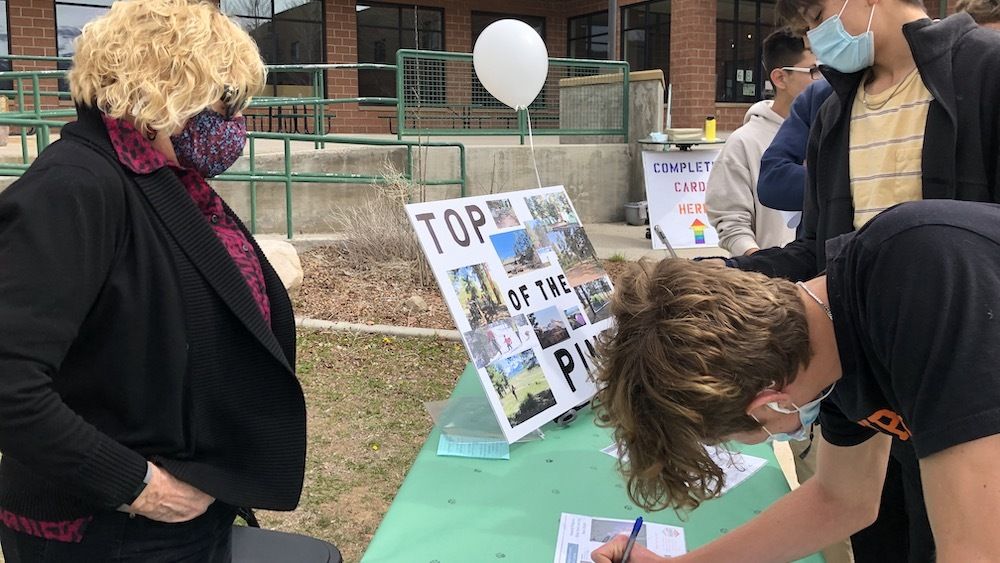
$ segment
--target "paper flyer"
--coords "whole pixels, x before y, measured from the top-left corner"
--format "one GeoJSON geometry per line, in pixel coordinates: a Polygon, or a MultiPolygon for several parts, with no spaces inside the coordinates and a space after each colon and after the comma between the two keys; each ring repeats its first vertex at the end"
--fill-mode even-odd
{"type": "Polygon", "coordinates": [[[407,205],[407,212],[471,359],[475,365],[492,408],[508,442],[513,442],[572,408],[591,399],[596,390],[592,374],[597,337],[611,326],[609,303],[613,288],[563,187],[556,187],[407,205]]]}
{"type": "Polygon", "coordinates": [[[510,460],[510,445],[504,440],[487,440],[477,437],[467,437],[453,436],[443,433],[439,437],[437,455],[442,456],[461,457],[483,459],[495,459],[510,460]]]}
{"type": "MultiPolygon", "coordinates": [[[[720,492],[720,496],[747,480],[767,464],[765,459],[727,450],[721,447],[705,446],[706,450],[717,465],[724,470],[723,488],[720,492]]],[[[600,451],[613,457],[628,461],[628,453],[621,452],[617,444],[611,444],[600,451]]]]}
{"type": "MultiPolygon", "coordinates": [[[[625,520],[602,518],[566,513],[562,513],[560,522],[554,563],[592,563],[591,552],[620,534],[630,535],[634,524],[634,520],[625,520]]],[[[644,521],[637,537],[636,544],[643,546],[661,556],[675,557],[686,553],[686,545],[683,528],[644,521]]]]}
{"type": "Polygon", "coordinates": [[[767,464],[765,459],[736,452],[727,451],[723,448],[707,446],[706,448],[713,460],[724,472],[723,482],[724,486],[719,495],[724,494],[747,480],[767,464]]]}

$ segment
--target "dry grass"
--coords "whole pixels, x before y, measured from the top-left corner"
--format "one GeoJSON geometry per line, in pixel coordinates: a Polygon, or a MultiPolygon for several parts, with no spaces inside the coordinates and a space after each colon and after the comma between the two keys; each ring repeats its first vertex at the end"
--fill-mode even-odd
{"type": "Polygon", "coordinates": [[[423,406],[423,402],[447,399],[468,359],[461,344],[430,339],[398,339],[349,333],[300,332],[298,346],[298,375],[306,396],[308,412],[308,452],[306,480],[299,509],[289,513],[260,511],[259,518],[263,527],[311,535],[334,543],[342,551],[345,561],[358,562],[431,428],[432,422],[423,406]]]}
{"type": "Polygon", "coordinates": [[[298,374],[307,398],[309,431],[309,448],[305,488],[299,509],[291,513],[261,512],[260,519],[264,527],[312,535],[333,542],[343,553],[345,561],[358,561],[363,553],[432,426],[430,418],[423,407],[423,402],[447,398],[468,360],[461,344],[429,339],[401,339],[345,333],[314,333],[302,332],[299,341],[298,374]]]}
{"type": "Polygon", "coordinates": [[[408,264],[415,281],[422,286],[433,286],[435,282],[429,265],[424,255],[405,210],[405,206],[416,190],[413,184],[387,163],[383,175],[387,180],[387,184],[376,184],[371,186],[375,196],[357,205],[333,210],[328,222],[333,231],[347,233],[347,237],[338,248],[347,266],[352,269],[362,271],[369,269],[374,264],[389,262],[402,262],[408,264]]]}
{"type": "Polygon", "coordinates": [[[296,315],[316,319],[364,324],[381,324],[452,330],[456,327],[435,284],[429,287],[420,283],[412,273],[412,262],[396,262],[370,263],[362,270],[352,268],[340,251],[333,247],[321,247],[308,250],[300,255],[304,273],[304,280],[294,299],[296,315]],[[425,311],[410,310],[404,303],[414,295],[422,298],[429,308],[425,311]]]}

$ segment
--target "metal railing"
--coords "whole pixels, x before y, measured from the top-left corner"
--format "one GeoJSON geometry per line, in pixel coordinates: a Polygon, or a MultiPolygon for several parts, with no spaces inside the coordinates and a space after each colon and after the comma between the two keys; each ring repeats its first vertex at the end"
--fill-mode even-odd
{"type": "MultiPolygon", "coordinates": [[[[375,184],[391,182],[385,175],[294,171],[291,142],[310,142],[317,150],[329,144],[344,144],[406,148],[406,164],[402,178],[417,185],[458,185],[465,196],[467,180],[465,145],[457,142],[424,142],[403,140],[403,136],[519,135],[522,145],[529,131],[529,116],[534,134],[542,135],[628,136],[629,106],[629,66],[626,62],[550,58],[549,75],[540,95],[527,111],[513,112],[488,93],[474,76],[471,54],[428,51],[399,50],[396,65],[353,64],[269,65],[269,73],[309,75],[307,81],[297,77],[275,80],[274,95],[254,98],[245,114],[251,119],[267,110],[269,130],[273,119],[293,119],[311,123],[313,132],[293,132],[249,132],[249,170],[229,172],[215,179],[224,182],[248,182],[250,189],[250,229],[257,231],[257,184],[264,181],[285,184],[285,228],[288,239],[294,236],[293,183],[349,184],[375,184]],[[398,129],[397,140],[330,135],[327,120],[334,116],[327,107],[344,104],[395,106],[398,129]],[[395,70],[397,98],[358,97],[329,99],[323,95],[327,71],[395,70]],[[414,147],[458,148],[460,173],[458,178],[423,179],[414,177],[414,147]],[[259,170],[257,161],[258,141],[276,141],[281,143],[285,162],[281,170],[259,170]],[[300,96],[277,95],[281,87],[302,87],[308,94],[300,96]]],[[[47,109],[46,98],[67,99],[68,95],[59,85],[67,70],[23,70],[0,72],[0,95],[14,94],[15,110],[0,114],[0,124],[20,128],[21,162],[0,163],[0,176],[19,176],[30,166],[29,137],[33,131],[39,153],[50,143],[52,129],[60,128],[76,114],[73,108],[64,106],[47,109]]],[[[68,66],[70,59],[62,57],[5,56],[1,60],[47,62],[68,66]]]]}
{"type": "Polygon", "coordinates": [[[0,55],[0,69],[7,78],[0,80],[0,84],[11,87],[0,87],[0,95],[7,96],[13,96],[18,103],[18,111],[27,111],[24,98],[24,79],[32,80],[32,88],[30,92],[33,99],[32,108],[40,108],[42,98],[55,98],[60,101],[68,101],[70,97],[69,92],[59,87],[48,89],[41,88],[40,81],[44,79],[64,80],[66,70],[57,68],[62,65],[68,67],[72,59],[68,57],[47,56],[8,55],[0,55]],[[16,78],[11,71],[14,61],[55,63],[56,69],[38,69],[37,81],[34,76],[22,75],[16,78]]]}
{"type": "Polygon", "coordinates": [[[10,116],[0,112],[0,126],[20,127],[21,162],[0,162],[0,177],[7,176],[20,176],[28,169],[32,160],[29,149],[30,144],[28,139],[29,135],[28,131],[33,130],[37,154],[46,148],[50,142],[51,136],[51,130],[61,128],[67,122],[59,120],[28,117],[24,118],[10,116]]]}
{"type": "MultiPolygon", "coordinates": [[[[270,76],[294,74],[309,75],[300,86],[306,86],[309,93],[303,96],[257,96],[251,102],[246,114],[249,124],[256,124],[266,118],[268,132],[284,132],[288,121],[292,123],[292,132],[325,135],[330,129],[327,119],[335,116],[327,110],[327,106],[355,103],[369,105],[396,106],[396,98],[357,97],[332,99],[324,97],[325,73],[332,70],[380,70],[395,71],[395,65],[361,64],[325,64],[267,65],[270,76]],[[303,131],[299,131],[298,120],[304,121],[303,131]],[[266,109],[266,115],[256,111],[266,109]],[[306,123],[312,123],[311,130],[306,123]]],[[[9,71],[0,72],[0,95],[13,96],[17,109],[10,110],[6,117],[15,118],[54,119],[71,118],[77,115],[72,107],[45,109],[44,99],[56,98],[57,102],[70,100],[69,92],[65,90],[66,69],[51,70],[9,71]],[[53,81],[48,89],[43,86],[42,81],[53,81]],[[7,82],[12,88],[1,88],[7,82]]],[[[0,55],[0,67],[12,65],[14,61],[54,63],[68,67],[72,59],[67,57],[0,55]]],[[[282,79],[274,79],[279,84],[268,84],[277,93],[280,88],[294,88],[297,84],[281,84],[282,79]]],[[[22,134],[22,145],[27,146],[26,140],[22,134]]],[[[320,142],[315,148],[323,148],[320,142]]]]}
{"type": "MultiPolygon", "coordinates": [[[[332,135],[327,133],[326,118],[330,116],[325,107],[336,104],[357,103],[372,105],[396,105],[396,99],[363,97],[328,99],[322,96],[325,71],[361,69],[394,70],[393,65],[346,64],[318,65],[270,65],[267,70],[274,73],[310,73],[311,96],[261,96],[252,100],[248,112],[251,116],[256,108],[279,109],[300,106],[313,110],[290,114],[313,122],[313,133],[290,133],[249,131],[248,136],[249,170],[228,172],[216,177],[213,181],[249,183],[250,211],[249,227],[254,234],[257,229],[257,190],[259,182],[284,183],[286,237],[294,237],[293,184],[300,183],[326,184],[384,184],[395,180],[384,175],[326,172],[295,171],[293,164],[292,142],[308,142],[318,149],[331,144],[406,148],[405,169],[400,173],[403,179],[419,186],[458,185],[462,196],[466,196],[467,178],[465,145],[454,142],[420,142],[332,135]],[[414,151],[418,147],[458,149],[459,177],[430,179],[416,177],[414,151]],[[283,154],[283,165],[281,170],[260,170],[257,160],[259,141],[281,142],[283,154]]],[[[0,95],[14,95],[15,107],[10,111],[0,114],[0,125],[20,128],[21,162],[0,162],[0,176],[20,176],[29,168],[31,161],[29,136],[34,136],[37,152],[44,150],[51,141],[52,130],[60,128],[77,114],[71,106],[45,109],[44,98],[68,99],[68,93],[59,91],[58,81],[65,78],[67,70],[0,71],[0,86],[7,80],[14,87],[5,91],[0,88],[0,95]],[[52,81],[51,88],[43,87],[44,81],[52,81]]],[[[8,56],[0,59],[52,62],[69,62],[68,58],[8,56]]]]}
{"type": "MultiPolygon", "coordinates": [[[[305,121],[313,121],[312,134],[323,136],[329,130],[326,117],[332,117],[327,111],[326,106],[358,103],[368,105],[396,106],[396,99],[371,97],[324,98],[325,72],[333,70],[377,70],[396,71],[396,65],[360,63],[347,63],[343,64],[287,64],[267,66],[269,75],[309,74],[310,96],[258,96],[252,100],[247,113],[248,118],[252,120],[256,118],[254,110],[260,108],[268,108],[268,132],[285,132],[283,121],[289,119],[296,121],[301,118],[305,121]],[[281,113],[281,108],[292,108],[292,113],[281,113]],[[298,106],[308,108],[299,113],[294,110],[298,106]],[[272,111],[275,107],[280,111],[277,116],[272,111]],[[279,127],[273,127],[275,118],[279,127]]],[[[282,86],[293,86],[289,84],[273,85],[275,92],[282,86]]],[[[323,148],[323,142],[317,141],[315,148],[323,148]]],[[[297,125],[292,133],[298,134],[297,125]]]]}
{"type": "MultiPolygon", "coordinates": [[[[8,71],[0,72],[0,96],[13,97],[14,106],[5,113],[0,114],[0,125],[19,128],[21,155],[21,163],[0,163],[0,176],[20,175],[31,163],[29,136],[35,135],[36,152],[40,152],[49,144],[52,130],[61,128],[69,118],[75,117],[76,113],[72,107],[46,109],[43,100],[54,98],[56,104],[64,100],[69,100],[69,93],[60,91],[57,81],[65,79],[67,70],[35,70],[31,71],[8,71]]],[[[10,55],[0,55],[0,67],[9,68],[15,61],[52,63],[68,65],[72,59],[64,57],[10,55]]]]}
{"type": "Polygon", "coordinates": [[[383,175],[321,172],[297,172],[293,170],[292,142],[299,141],[311,142],[318,145],[339,144],[406,148],[406,165],[401,174],[404,179],[416,185],[431,186],[459,185],[461,198],[467,194],[466,150],[464,144],[455,142],[420,142],[325,135],[249,132],[248,136],[249,156],[249,170],[227,172],[216,177],[212,181],[237,182],[248,182],[250,191],[250,215],[249,226],[251,233],[256,234],[257,224],[257,182],[275,182],[284,183],[286,235],[289,240],[294,238],[294,221],[292,183],[349,184],[385,184],[394,180],[383,175]],[[459,178],[428,179],[414,177],[414,148],[458,148],[459,178]],[[257,148],[255,143],[259,140],[282,141],[283,159],[283,170],[263,171],[257,169],[257,148]]]}
{"type": "Polygon", "coordinates": [[[627,62],[615,61],[550,58],[548,76],[542,91],[526,111],[515,112],[488,93],[475,76],[473,54],[416,50],[398,50],[396,59],[397,99],[396,129],[399,140],[406,136],[517,135],[523,145],[529,129],[528,118],[533,133],[537,135],[560,135],[617,136],[628,139],[629,109],[629,66],[627,62]],[[586,83],[602,84],[600,104],[589,96],[583,99],[569,93],[586,78],[586,83]]]}

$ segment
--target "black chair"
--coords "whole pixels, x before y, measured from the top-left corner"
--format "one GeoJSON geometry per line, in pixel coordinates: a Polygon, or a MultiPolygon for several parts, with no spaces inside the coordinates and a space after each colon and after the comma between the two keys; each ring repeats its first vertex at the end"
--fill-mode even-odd
{"type": "Polygon", "coordinates": [[[328,542],[307,536],[252,527],[234,526],[232,534],[232,563],[283,563],[287,562],[304,563],[342,563],[342,558],[338,549],[328,542]]]}

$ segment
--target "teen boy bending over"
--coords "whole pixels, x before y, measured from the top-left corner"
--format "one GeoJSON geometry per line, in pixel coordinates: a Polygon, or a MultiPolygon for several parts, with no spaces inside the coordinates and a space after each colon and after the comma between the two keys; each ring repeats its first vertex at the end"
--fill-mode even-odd
{"type": "MultiPolygon", "coordinates": [[[[720,492],[723,474],[701,445],[736,441],[751,444],[798,434],[819,416],[822,428],[817,475],[741,528],[672,562],[789,561],[804,557],[865,527],[875,519],[891,440],[909,443],[916,452],[939,562],[1000,561],[1000,539],[994,519],[1000,507],[1000,270],[1000,205],[939,200],[902,204],[877,216],[838,249],[831,246],[827,274],[800,285],[758,274],[679,260],[637,265],[617,286],[612,309],[618,329],[603,345],[597,411],[600,421],[614,428],[616,440],[629,451],[630,463],[622,467],[632,499],[645,509],[691,509],[720,492]]],[[[593,553],[594,563],[619,562],[625,542],[621,536],[593,553]]],[[[636,545],[629,562],[644,563],[663,560],[636,545]]]]}

